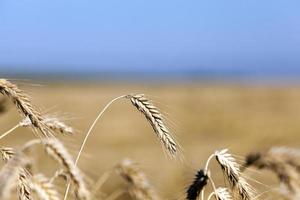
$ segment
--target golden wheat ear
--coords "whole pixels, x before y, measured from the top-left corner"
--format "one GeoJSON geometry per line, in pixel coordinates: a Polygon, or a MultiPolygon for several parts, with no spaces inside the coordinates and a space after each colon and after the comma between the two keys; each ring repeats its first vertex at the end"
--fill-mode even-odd
{"type": "Polygon", "coordinates": [[[163,145],[166,150],[171,157],[175,157],[178,153],[179,149],[179,146],[169,131],[160,112],[159,111],[143,94],[138,94],[136,95],[127,95],[126,98],[130,99],[132,104],[144,115],[152,127],[158,138],[163,145]]]}
{"type": "Polygon", "coordinates": [[[45,124],[44,125],[43,119],[41,114],[32,104],[30,97],[21,90],[14,84],[4,79],[0,79],[0,92],[4,95],[8,96],[12,101],[22,115],[29,118],[34,127],[38,129],[42,134],[42,135],[47,137],[52,135],[51,132],[45,124]]]}
{"type": "Polygon", "coordinates": [[[294,196],[298,194],[300,190],[300,181],[299,183],[300,175],[300,150],[286,147],[273,147],[266,151],[261,151],[248,154],[245,159],[245,167],[255,167],[260,170],[265,169],[270,171],[274,173],[278,178],[282,186],[284,186],[286,191],[289,195],[294,196]]]}
{"type": "Polygon", "coordinates": [[[22,173],[22,169],[27,165],[29,161],[28,160],[25,156],[20,153],[16,153],[15,155],[10,158],[1,170],[0,173],[0,199],[3,200],[9,199],[13,188],[17,187],[21,188],[19,190],[19,197],[22,199],[30,199],[30,194],[29,190],[26,189],[27,187],[21,184],[25,183],[26,178],[26,174],[22,173]],[[20,174],[20,169],[21,171],[21,177],[20,174]],[[23,195],[28,195],[26,196],[21,196],[23,195]],[[21,182],[24,181],[23,183],[21,182]]]}
{"type": "Polygon", "coordinates": [[[43,140],[43,144],[45,147],[47,154],[53,158],[57,161],[65,168],[68,173],[70,177],[70,179],[73,183],[75,187],[75,193],[78,199],[82,200],[86,200],[90,199],[90,194],[84,182],[82,174],[79,169],[75,164],[71,156],[66,149],[62,143],[58,140],[53,138],[54,139],[51,139],[43,140]]]}
{"type": "Polygon", "coordinates": [[[136,164],[129,159],[123,159],[116,167],[117,172],[124,178],[128,184],[128,191],[129,193],[134,199],[139,200],[158,200],[159,198],[158,196],[149,182],[147,178],[143,172],[136,166],[136,164]]]}
{"type": "MultiPolygon", "coordinates": [[[[20,166],[18,169],[18,178],[16,186],[17,187],[18,195],[20,200],[30,200],[32,199],[31,192],[28,181],[30,174],[28,174],[25,168],[29,162],[29,160],[27,160],[26,165],[22,166],[24,167],[20,166]]],[[[0,149],[0,153],[1,151],[3,161],[7,163],[11,159],[16,155],[15,149],[7,147],[3,147],[1,148],[0,149]]]]}
{"type": "Polygon", "coordinates": [[[243,178],[241,173],[240,170],[241,166],[237,163],[234,157],[230,154],[229,154],[227,149],[223,149],[225,150],[217,151],[215,152],[215,156],[217,161],[222,169],[225,175],[232,187],[236,188],[239,195],[242,200],[249,200],[254,199],[255,195],[254,194],[254,190],[247,181],[243,178]]]}
{"type": "Polygon", "coordinates": [[[40,140],[38,139],[32,140],[23,145],[22,150],[24,152],[28,152],[34,145],[38,144],[42,144],[45,149],[48,156],[52,158],[60,164],[65,170],[65,172],[73,184],[75,193],[77,199],[82,200],[86,200],[90,199],[90,193],[86,186],[86,185],[83,179],[83,175],[78,167],[76,166],[74,161],[63,144],[58,139],[52,138],[48,138],[40,140]]]}

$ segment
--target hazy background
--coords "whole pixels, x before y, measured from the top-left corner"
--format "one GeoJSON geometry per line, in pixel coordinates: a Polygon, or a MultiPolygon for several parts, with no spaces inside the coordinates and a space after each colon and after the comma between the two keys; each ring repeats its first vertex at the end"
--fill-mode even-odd
{"type": "MultiPolygon", "coordinates": [[[[0,73],[3,77],[8,78],[32,96],[33,100],[45,113],[54,114],[73,126],[77,131],[74,137],[62,137],[72,154],[76,154],[85,133],[101,108],[110,100],[117,96],[129,93],[145,93],[152,99],[166,117],[171,130],[177,137],[183,148],[185,159],[184,163],[169,161],[164,155],[149,126],[140,114],[125,100],[116,103],[104,116],[95,128],[79,165],[94,181],[124,157],[129,157],[139,162],[153,184],[164,198],[175,199],[183,198],[186,186],[190,183],[196,170],[202,167],[209,155],[217,149],[228,148],[236,155],[242,156],[252,151],[266,149],[272,146],[282,146],[299,147],[300,131],[300,20],[300,1],[259,0],[243,1],[234,0],[222,1],[156,1],[136,1],[56,0],[48,1],[26,0],[0,0],[0,73]]],[[[1,145],[17,147],[34,137],[29,129],[20,128],[13,134],[1,141],[1,145]]],[[[12,104],[8,104],[7,111],[0,115],[0,131],[4,132],[15,125],[20,119],[12,104]]],[[[259,174],[256,170],[248,173],[267,185],[259,189],[265,191],[278,186],[275,177],[268,173],[259,174]]],[[[125,185],[115,174],[105,185],[103,191],[108,194],[125,185]]],[[[42,156],[38,165],[45,170],[52,166],[42,156]]],[[[221,173],[215,172],[216,180],[221,186],[224,182],[221,173]]]]}
{"type": "MultiPolygon", "coordinates": [[[[224,1],[154,1],[98,1],[94,0],[84,1],[59,0],[49,1],[26,0],[22,1],[14,0],[9,1],[1,0],[0,5],[0,72],[12,75],[25,73],[31,75],[35,73],[44,74],[63,74],[71,76],[93,75],[95,79],[105,72],[111,76],[122,73],[128,76],[135,73],[145,75],[150,73],[153,78],[162,73],[169,76],[173,75],[182,78],[196,78],[214,74],[230,74],[248,76],[288,75],[292,76],[299,75],[300,54],[300,2],[296,0],[286,1],[276,0],[254,1],[240,1],[236,0],[224,1]]],[[[130,78],[138,77],[136,74],[130,78]]]]}

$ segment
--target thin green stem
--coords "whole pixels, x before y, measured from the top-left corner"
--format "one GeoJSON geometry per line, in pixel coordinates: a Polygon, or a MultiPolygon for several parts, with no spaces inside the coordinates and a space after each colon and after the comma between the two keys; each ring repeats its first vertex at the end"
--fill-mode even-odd
{"type": "MultiPolygon", "coordinates": [[[[117,97],[110,101],[100,112],[97,117],[92,124],[89,129],[81,145],[80,149],[78,153],[75,162],[75,164],[76,166],[79,160],[86,143],[88,138],[97,122],[103,114],[111,104],[118,100],[127,96],[128,95],[123,95],[118,97],[117,97]]],[[[68,183],[65,194],[64,199],[65,200],[67,199],[68,194],[70,187],[70,183],[68,183]]]]}

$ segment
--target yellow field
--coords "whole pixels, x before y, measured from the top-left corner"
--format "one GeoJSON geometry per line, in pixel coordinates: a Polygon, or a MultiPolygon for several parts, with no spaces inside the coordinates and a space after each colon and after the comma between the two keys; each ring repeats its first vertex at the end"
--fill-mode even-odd
{"type": "MultiPolygon", "coordinates": [[[[169,199],[176,199],[184,197],[184,193],[187,186],[192,180],[196,170],[204,167],[205,161],[216,149],[229,148],[233,154],[242,156],[252,151],[265,149],[272,146],[284,146],[299,147],[300,135],[300,86],[254,86],[227,84],[194,83],[186,84],[140,84],[92,82],[81,83],[61,82],[56,84],[50,83],[44,83],[40,86],[18,83],[19,87],[23,89],[32,96],[34,103],[44,111],[62,118],[77,130],[75,137],[61,137],[75,157],[85,133],[100,110],[110,100],[117,96],[129,93],[145,93],[157,105],[168,120],[170,129],[176,136],[182,147],[184,158],[183,162],[170,161],[164,153],[150,126],[141,114],[126,100],[121,100],[113,104],[96,126],[93,131],[84,154],[79,163],[80,168],[94,180],[110,169],[123,158],[128,157],[138,162],[160,194],[169,199]]],[[[31,131],[25,128],[21,128],[0,141],[2,146],[18,147],[26,141],[34,137],[31,131]]],[[[9,108],[6,113],[0,115],[0,133],[4,132],[15,125],[21,119],[13,105],[9,103],[9,108]]],[[[109,193],[125,185],[121,178],[116,175],[112,175],[103,188],[105,192],[109,193]]],[[[265,175],[254,172],[248,172],[252,178],[255,177],[271,186],[276,186],[276,179],[269,174],[265,175]]],[[[52,162],[39,157],[38,164],[42,170],[50,168],[52,162]]],[[[214,164],[216,182],[222,185],[223,181],[220,171],[214,164]]]]}

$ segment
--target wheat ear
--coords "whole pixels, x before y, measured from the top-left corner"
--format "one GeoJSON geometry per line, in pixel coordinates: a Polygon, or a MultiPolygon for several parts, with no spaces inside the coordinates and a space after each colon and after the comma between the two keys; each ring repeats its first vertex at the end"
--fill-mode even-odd
{"type": "Polygon", "coordinates": [[[56,190],[54,186],[50,181],[48,178],[47,178],[42,174],[38,174],[34,176],[33,176],[31,181],[30,183],[30,187],[32,190],[32,191],[36,193],[38,197],[42,200],[59,200],[59,194],[56,190]]]}
{"type": "Polygon", "coordinates": [[[215,152],[215,157],[222,169],[229,182],[232,186],[233,187],[237,188],[238,193],[242,200],[250,200],[254,198],[254,191],[253,189],[246,181],[241,175],[240,169],[240,165],[238,164],[233,156],[227,152],[229,150],[225,149],[224,150],[218,151],[215,152]]]}
{"type": "MultiPolygon", "coordinates": [[[[174,139],[172,137],[167,128],[164,124],[163,120],[160,114],[156,108],[151,104],[149,100],[146,101],[146,100],[143,95],[122,95],[111,100],[100,112],[90,127],[81,145],[75,161],[76,166],[78,162],[85,146],[88,138],[97,122],[108,108],[111,105],[118,100],[121,99],[125,98],[130,99],[133,105],[144,114],[149,121],[155,132],[158,136],[160,140],[164,145],[164,146],[171,157],[175,157],[175,156],[178,152],[178,146],[174,139]]],[[[65,192],[64,200],[68,199],[67,198],[70,185],[68,184],[67,188],[65,192]]]]}
{"type": "MultiPolygon", "coordinates": [[[[25,168],[21,167],[19,169],[18,182],[17,186],[19,194],[19,199],[22,200],[30,200],[32,199],[30,189],[28,185],[28,175],[26,172],[25,168]]],[[[0,151],[2,155],[2,159],[6,162],[8,162],[16,153],[14,149],[12,148],[6,147],[2,147],[1,149],[0,147],[0,151]]]]}
{"type": "Polygon", "coordinates": [[[204,170],[199,170],[196,174],[196,175],[193,182],[192,183],[188,188],[186,193],[187,193],[186,199],[189,200],[197,200],[197,199],[201,192],[207,184],[208,180],[208,176],[204,170]]]}
{"type": "Polygon", "coordinates": [[[15,85],[12,83],[4,79],[0,79],[0,92],[5,95],[9,97],[13,102],[22,115],[29,118],[34,127],[38,129],[42,134],[44,136],[51,136],[51,132],[48,130],[47,126],[43,123],[43,119],[41,114],[40,113],[32,104],[29,96],[27,95],[15,85]]]}
{"type": "Polygon", "coordinates": [[[171,157],[175,157],[178,152],[178,146],[176,142],[173,138],[167,127],[164,122],[164,120],[161,114],[157,108],[142,94],[137,94],[139,95],[127,95],[126,97],[130,99],[132,103],[146,118],[148,120],[154,131],[157,135],[159,139],[171,157]]]}
{"type": "Polygon", "coordinates": [[[70,177],[70,179],[73,183],[75,187],[75,192],[77,197],[82,200],[88,200],[90,195],[83,180],[82,174],[73,161],[72,157],[70,155],[67,151],[63,144],[56,139],[48,139],[43,141],[47,154],[52,157],[56,160],[65,168],[68,173],[70,177]]]}
{"type": "Polygon", "coordinates": [[[17,186],[19,176],[20,172],[20,169],[24,167],[28,162],[28,161],[24,156],[19,153],[11,157],[0,171],[0,199],[3,200],[9,199],[9,198],[11,195],[11,190],[17,186]]]}
{"type": "Polygon", "coordinates": [[[299,194],[300,188],[299,182],[300,176],[300,171],[299,154],[299,150],[295,149],[286,148],[280,147],[274,147],[266,151],[258,152],[247,154],[245,161],[245,168],[253,166],[259,169],[266,169],[271,171],[276,174],[280,182],[287,188],[288,192],[294,195],[298,192],[299,194]]]}
{"type": "Polygon", "coordinates": [[[128,184],[128,191],[131,196],[135,199],[140,200],[157,200],[159,199],[153,188],[146,177],[144,173],[139,169],[137,167],[130,159],[125,159],[119,163],[116,168],[118,173],[125,179],[128,184]]]}

